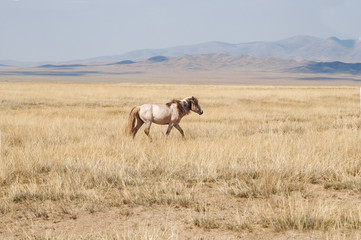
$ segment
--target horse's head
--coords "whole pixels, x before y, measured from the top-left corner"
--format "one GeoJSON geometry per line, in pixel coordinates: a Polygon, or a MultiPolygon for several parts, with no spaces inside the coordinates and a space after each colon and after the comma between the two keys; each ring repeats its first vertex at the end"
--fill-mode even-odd
{"type": "Polygon", "coordinates": [[[193,97],[189,98],[188,99],[190,103],[190,110],[191,110],[199,114],[200,115],[204,114],[203,113],[203,111],[201,107],[198,103],[198,99],[192,96],[193,97]]]}

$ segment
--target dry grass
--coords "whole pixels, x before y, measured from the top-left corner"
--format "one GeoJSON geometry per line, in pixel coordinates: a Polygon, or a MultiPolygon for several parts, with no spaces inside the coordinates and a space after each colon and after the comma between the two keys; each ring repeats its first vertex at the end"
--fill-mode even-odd
{"type": "Polygon", "coordinates": [[[262,87],[187,85],[5,83],[4,83],[0,83],[0,118],[1,140],[0,185],[0,226],[0,238],[46,239],[132,239],[232,238],[242,237],[260,239],[260,232],[265,238],[308,237],[338,239],[359,238],[361,227],[361,179],[361,124],[358,88],[278,87],[262,87]],[[141,130],[133,141],[123,135],[130,108],[146,102],[164,103],[175,97],[182,97],[196,95],[205,113],[201,116],[192,113],[181,121],[187,140],[183,140],[175,129],[166,140],[166,126],[152,125],[151,132],[154,141],[150,143],[141,130]],[[91,221],[80,230],[71,230],[71,225],[83,223],[91,221]],[[97,218],[104,219],[96,223],[97,218]],[[41,224],[49,227],[44,229],[41,224]]]}

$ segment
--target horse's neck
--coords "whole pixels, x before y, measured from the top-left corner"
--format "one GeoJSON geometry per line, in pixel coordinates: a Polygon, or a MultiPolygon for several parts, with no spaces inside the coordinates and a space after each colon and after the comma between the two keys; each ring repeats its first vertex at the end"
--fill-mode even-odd
{"type": "Polygon", "coordinates": [[[190,105],[187,100],[182,100],[182,102],[181,100],[182,106],[184,110],[183,112],[185,113],[182,114],[183,116],[188,114],[190,111],[190,105]]]}

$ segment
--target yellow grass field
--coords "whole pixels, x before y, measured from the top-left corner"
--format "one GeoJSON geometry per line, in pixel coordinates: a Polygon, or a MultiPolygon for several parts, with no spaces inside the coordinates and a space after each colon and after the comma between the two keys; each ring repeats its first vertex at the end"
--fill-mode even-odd
{"type": "Polygon", "coordinates": [[[0,177],[0,239],[267,239],[361,239],[361,128],[359,87],[273,87],[251,86],[135,84],[9,83],[2,82],[0,86],[0,120],[1,142],[0,177]],[[125,137],[124,131],[131,107],[145,103],[165,103],[174,98],[182,98],[195,95],[204,111],[202,116],[192,113],[180,122],[186,136],[184,140],[174,128],[169,137],[165,136],[166,126],[151,125],[152,143],[143,132],[144,125],[134,140],[125,137]]]}

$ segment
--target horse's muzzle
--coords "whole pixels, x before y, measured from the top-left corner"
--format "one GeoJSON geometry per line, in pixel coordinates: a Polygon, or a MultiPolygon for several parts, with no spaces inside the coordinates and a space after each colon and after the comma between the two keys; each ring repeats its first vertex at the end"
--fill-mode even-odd
{"type": "Polygon", "coordinates": [[[202,115],[203,113],[203,109],[200,113],[199,111],[199,115],[202,115]]]}

